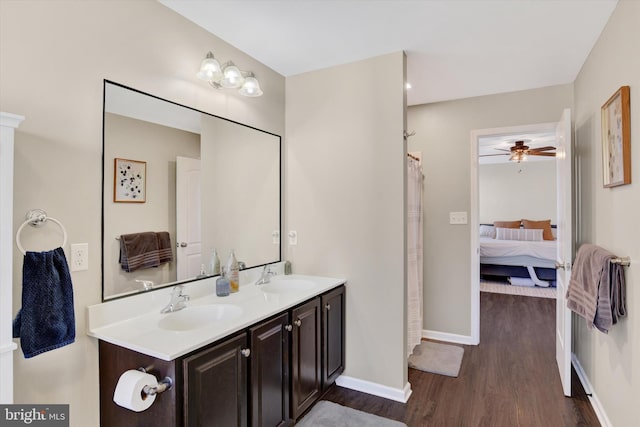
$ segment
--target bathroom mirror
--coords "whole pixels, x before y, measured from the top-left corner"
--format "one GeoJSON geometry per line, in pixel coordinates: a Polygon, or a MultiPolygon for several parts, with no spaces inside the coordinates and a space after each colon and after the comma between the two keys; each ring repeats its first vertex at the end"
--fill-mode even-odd
{"type": "Polygon", "coordinates": [[[235,250],[237,259],[249,268],[280,261],[281,141],[280,136],[193,109],[105,80],[104,86],[103,149],[102,269],[103,301],[211,276],[210,263],[212,250],[216,248],[222,265],[226,264],[230,251],[235,250]],[[129,238],[121,239],[122,235],[142,233],[140,241],[148,243],[149,232],[168,234],[170,242],[159,238],[161,253],[160,262],[146,262],[156,248],[136,247],[129,238]],[[121,245],[127,244],[125,261],[121,259],[121,245]],[[143,259],[142,268],[135,269],[143,259]],[[167,246],[171,255],[167,261],[167,246]]]}

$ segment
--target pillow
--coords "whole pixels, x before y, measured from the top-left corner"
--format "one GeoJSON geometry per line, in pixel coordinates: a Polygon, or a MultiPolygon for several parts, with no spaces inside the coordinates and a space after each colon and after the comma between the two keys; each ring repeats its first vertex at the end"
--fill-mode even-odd
{"type": "Polygon", "coordinates": [[[523,218],[522,222],[525,229],[543,229],[543,240],[554,240],[554,238],[551,227],[551,220],[535,221],[528,220],[523,218]]]}
{"type": "Polygon", "coordinates": [[[519,229],[521,225],[521,220],[516,220],[518,221],[495,221],[494,223],[494,227],[499,228],[506,228],[515,229],[513,228],[519,229]]]}
{"type": "Polygon", "coordinates": [[[526,229],[500,228],[496,228],[496,239],[501,240],[509,240],[532,241],[543,241],[543,229],[526,229]]]}
{"type": "Polygon", "coordinates": [[[480,225],[479,232],[480,237],[486,237],[495,238],[496,234],[495,227],[491,225],[480,225]]]}

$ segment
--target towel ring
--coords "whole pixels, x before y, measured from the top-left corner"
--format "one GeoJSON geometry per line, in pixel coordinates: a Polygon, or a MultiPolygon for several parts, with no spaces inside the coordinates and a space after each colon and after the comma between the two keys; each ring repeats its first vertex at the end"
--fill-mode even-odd
{"type": "Polygon", "coordinates": [[[54,218],[47,216],[46,211],[39,209],[35,209],[30,211],[26,214],[26,221],[21,224],[16,233],[16,244],[18,248],[23,255],[26,255],[26,252],[21,244],[20,239],[20,234],[24,227],[28,224],[35,227],[39,227],[43,226],[46,221],[51,221],[57,224],[61,229],[63,233],[63,240],[62,247],[66,246],[67,240],[67,233],[65,228],[60,221],[54,218]]]}

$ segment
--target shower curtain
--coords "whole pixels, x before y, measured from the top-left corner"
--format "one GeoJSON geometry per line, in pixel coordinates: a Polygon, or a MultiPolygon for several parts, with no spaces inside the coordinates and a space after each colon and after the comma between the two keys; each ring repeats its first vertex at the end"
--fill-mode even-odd
{"type": "Polygon", "coordinates": [[[423,177],[422,168],[419,161],[408,156],[407,179],[407,276],[407,334],[408,356],[412,353],[415,346],[420,344],[422,336],[423,312],[423,177]]]}

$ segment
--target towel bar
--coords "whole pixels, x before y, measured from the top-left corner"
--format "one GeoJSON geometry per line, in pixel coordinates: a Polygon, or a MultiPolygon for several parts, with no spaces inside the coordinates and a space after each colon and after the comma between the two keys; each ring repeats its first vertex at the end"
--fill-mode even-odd
{"type": "Polygon", "coordinates": [[[21,244],[20,239],[20,234],[23,228],[28,224],[35,227],[41,227],[46,222],[50,220],[58,225],[61,229],[63,233],[63,242],[61,247],[65,246],[67,242],[67,233],[65,228],[60,221],[54,218],[47,216],[46,211],[39,209],[34,209],[29,211],[26,215],[26,219],[21,225],[18,229],[16,233],[16,244],[18,248],[23,255],[26,255],[26,252],[21,244]]]}
{"type": "Polygon", "coordinates": [[[614,264],[618,264],[625,267],[631,266],[630,265],[631,262],[630,257],[618,257],[611,259],[611,261],[610,262],[614,264]]]}

